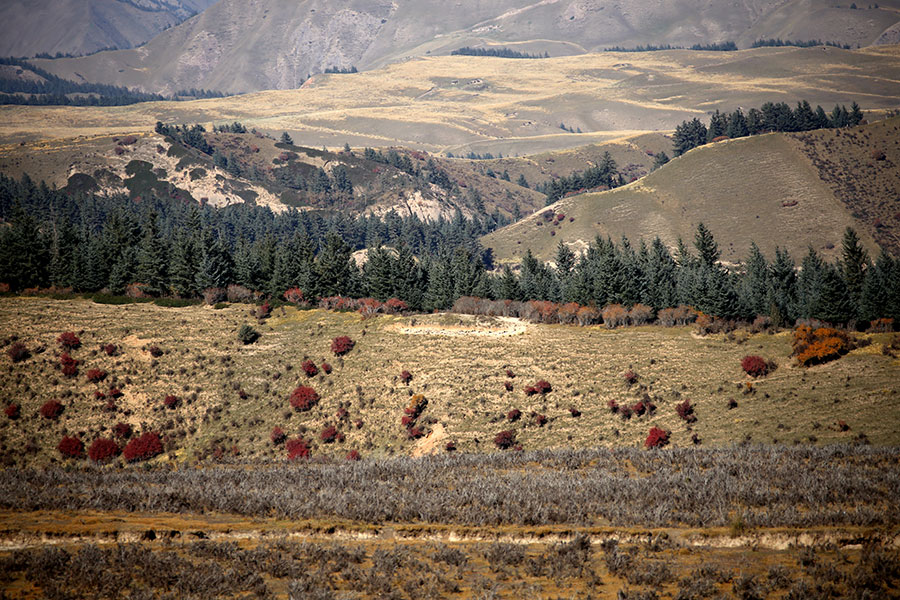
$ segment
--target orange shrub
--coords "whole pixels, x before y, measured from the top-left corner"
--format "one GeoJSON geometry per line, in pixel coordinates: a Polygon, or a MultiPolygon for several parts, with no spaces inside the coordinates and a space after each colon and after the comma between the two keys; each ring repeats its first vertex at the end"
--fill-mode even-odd
{"type": "Polygon", "coordinates": [[[604,323],[607,328],[614,328],[621,325],[627,325],[628,321],[628,311],[620,304],[612,304],[605,307],[602,311],[602,315],[604,323]]]}
{"type": "Polygon", "coordinates": [[[840,358],[852,349],[852,343],[847,333],[831,328],[820,328],[813,330],[810,326],[800,325],[793,331],[792,350],[800,366],[809,366],[823,363],[840,358]]]}

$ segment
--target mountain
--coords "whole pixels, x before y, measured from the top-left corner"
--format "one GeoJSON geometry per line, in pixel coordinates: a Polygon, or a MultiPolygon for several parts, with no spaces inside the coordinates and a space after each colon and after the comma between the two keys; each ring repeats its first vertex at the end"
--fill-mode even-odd
{"type": "Polygon", "coordinates": [[[41,63],[42,67],[64,78],[123,85],[161,93],[196,87],[236,93],[269,89],[289,89],[298,87],[311,74],[322,73],[329,67],[369,69],[415,57],[447,54],[463,46],[509,46],[521,51],[559,56],[595,52],[614,46],[629,47],[648,44],[686,46],[733,40],[746,48],[757,38],[818,39],[856,46],[867,46],[900,21],[900,0],[887,0],[872,8],[833,7],[829,0],[743,0],[729,4],[702,0],[634,0],[626,3],[615,0],[498,0],[494,2],[460,0],[452,4],[438,0],[350,0],[338,3],[326,0],[222,0],[195,18],[169,29],[139,49],[100,53],[94,56],[41,63]]]}
{"type": "Polygon", "coordinates": [[[105,48],[130,48],[143,44],[165,30],[182,22],[213,4],[217,0],[8,0],[0,4],[0,30],[0,56],[30,57],[39,54],[70,54],[75,56],[92,53],[105,48]]]}
{"type": "Polygon", "coordinates": [[[658,237],[674,248],[679,237],[690,244],[698,223],[703,222],[719,240],[723,261],[735,263],[745,258],[752,240],[771,258],[776,246],[787,248],[798,263],[810,245],[830,260],[839,257],[841,236],[848,225],[854,227],[873,259],[882,247],[895,254],[900,253],[897,233],[900,229],[900,215],[897,211],[897,194],[900,189],[900,146],[900,116],[858,127],[791,134],[775,133],[707,144],[674,159],[643,179],[610,191],[568,197],[518,222],[485,236],[482,240],[499,261],[518,262],[528,249],[540,259],[553,260],[559,241],[581,251],[598,235],[618,240],[625,235],[635,244],[658,237]]]}

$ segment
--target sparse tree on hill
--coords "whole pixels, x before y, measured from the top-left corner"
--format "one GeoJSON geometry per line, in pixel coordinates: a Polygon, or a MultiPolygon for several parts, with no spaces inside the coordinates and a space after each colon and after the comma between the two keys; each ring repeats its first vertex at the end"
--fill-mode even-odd
{"type": "Polygon", "coordinates": [[[291,137],[286,130],[285,132],[283,132],[280,139],[281,143],[289,145],[293,145],[293,141],[291,137]]]}

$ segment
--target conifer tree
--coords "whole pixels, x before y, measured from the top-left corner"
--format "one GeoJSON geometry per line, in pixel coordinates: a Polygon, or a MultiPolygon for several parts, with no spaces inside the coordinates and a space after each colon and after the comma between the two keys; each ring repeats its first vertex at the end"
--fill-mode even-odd
{"type": "Polygon", "coordinates": [[[137,279],[143,284],[148,292],[154,295],[162,295],[168,292],[168,250],[159,233],[156,213],[149,213],[145,219],[143,225],[144,234],[138,252],[137,261],[137,279]]]}
{"type": "Polygon", "coordinates": [[[768,302],[768,313],[776,326],[792,325],[796,318],[796,311],[797,297],[796,288],[797,282],[794,262],[787,250],[782,250],[776,246],[774,261],[771,266],[769,281],[768,302]]]}
{"type": "Polygon", "coordinates": [[[752,242],[746,262],[746,272],[743,279],[742,294],[742,299],[751,316],[769,314],[769,291],[770,287],[768,263],[755,242],[752,242]]]}
{"type": "Polygon", "coordinates": [[[853,304],[858,306],[865,280],[868,263],[868,254],[861,244],[857,234],[852,228],[848,227],[844,234],[842,246],[841,271],[853,304]]]}
{"type": "Polygon", "coordinates": [[[721,253],[711,231],[701,222],[698,225],[695,235],[694,245],[698,252],[700,262],[707,267],[714,267],[719,258],[721,253]]]}

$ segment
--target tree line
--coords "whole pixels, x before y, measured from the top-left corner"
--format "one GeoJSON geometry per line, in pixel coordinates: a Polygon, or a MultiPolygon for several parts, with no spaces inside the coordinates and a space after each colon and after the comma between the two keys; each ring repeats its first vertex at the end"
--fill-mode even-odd
{"type": "Polygon", "coordinates": [[[516,300],[542,300],[598,307],[643,304],[655,311],[684,304],[725,319],[748,319],[767,314],[776,324],[791,325],[799,318],[834,323],[850,323],[888,317],[900,321],[900,262],[884,252],[871,261],[852,228],[845,233],[840,260],[830,264],[811,248],[799,266],[786,250],[778,248],[770,261],[755,244],[738,270],[722,267],[718,244],[704,224],[698,225],[692,249],[680,240],[673,254],[659,238],[633,246],[625,237],[618,243],[598,236],[580,257],[560,242],[552,267],[527,253],[516,272],[509,265],[492,274],[492,254],[477,243],[484,229],[478,219],[424,223],[415,218],[329,217],[292,210],[278,216],[265,207],[237,205],[221,209],[150,199],[137,204],[122,197],[72,196],[24,178],[20,182],[0,175],[0,216],[9,224],[0,231],[0,281],[14,290],[53,286],[84,292],[103,290],[118,294],[137,281],[146,294],[197,298],[205,289],[239,285],[279,298],[289,288],[299,288],[307,299],[335,296],[399,298],[415,310],[445,310],[463,296],[516,300]],[[352,251],[368,247],[368,260],[361,269],[352,258],[352,251]]]}
{"type": "Polygon", "coordinates": [[[836,105],[829,115],[819,104],[814,111],[808,101],[802,99],[793,110],[787,103],[781,102],[777,103],[767,102],[758,109],[752,107],[745,115],[741,109],[737,109],[731,113],[721,113],[717,110],[710,118],[709,125],[705,125],[697,118],[683,122],[676,127],[673,139],[675,156],[680,155],[695,147],[703,145],[721,137],[736,138],[770,132],[787,132],[806,131],[825,128],[838,128],[859,125],[863,120],[864,116],[858,104],[853,102],[849,111],[844,105],[836,105]]]}
{"type": "Polygon", "coordinates": [[[463,47],[451,52],[451,55],[479,56],[480,57],[494,57],[520,59],[532,59],[549,58],[549,53],[545,52],[543,55],[539,54],[530,54],[514,50],[507,47],[499,48],[485,48],[463,47]]]}
{"type": "Polygon", "coordinates": [[[780,38],[770,38],[768,39],[757,39],[751,44],[751,48],[770,47],[799,47],[804,48],[824,46],[846,49],[850,49],[850,45],[832,41],[812,40],[783,40],[780,38]]]}

